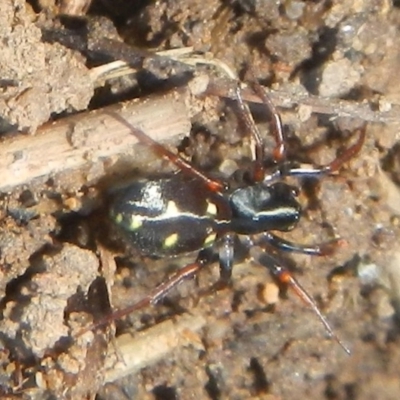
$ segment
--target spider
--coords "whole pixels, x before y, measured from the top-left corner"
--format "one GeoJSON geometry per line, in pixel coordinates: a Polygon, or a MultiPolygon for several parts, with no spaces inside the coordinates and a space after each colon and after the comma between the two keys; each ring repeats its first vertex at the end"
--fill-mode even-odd
{"type": "MultiPolygon", "coordinates": [[[[245,182],[234,189],[224,182],[211,178],[187,161],[167,149],[140,130],[131,126],[117,112],[108,114],[127,127],[138,140],[147,145],[160,157],[167,159],[178,168],[180,172],[163,178],[137,180],[117,193],[110,206],[110,218],[123,236],[144,255],[157,257],[174,256],[199,251],[195,261],[181,268],[152,290],[141,300],[124,309],[118,310],[92,325],[86,331],[117,319],[151,304],[156,303],[180,283],[195,276],[200,270],[213,262],[217,251],[219,260],[221,285],[226,286],[230,280],[234,262],[235,238],[238,234],[247,236],[249,245],[268,244],[282,251],[293,251],[313,255],[328,255],[337,242],[336,240],[312,246],[302,245],[285,240],[274,233],[289,231],[295,228],[301,216],[301,207],[296,198],[300,190],[284,181],[285,177],[323,177],[339,170],[345,163],[359,152],[365,139],[366,131],[365,125],[358,130],[359,136],[356,142],[326,166],[303,166],[286,160],[287,147],[284,138],[281,119],[274,105],[262,87],[254,81],[251,86],[272,117],[270,124],[275,143],[272,153],[275,166],[269,174],[264,166],[265,152],[262,137],[242,96],[242,88],[238,84],[235,95],[239,111],[254,144],[254,156],[245,182]]],[[[313,309],[331,336],[349,353],[348,349],[336,335],[313,299],[287,269],[275,261],[268,268],[277,281],[288,286],[313,309]]]]}

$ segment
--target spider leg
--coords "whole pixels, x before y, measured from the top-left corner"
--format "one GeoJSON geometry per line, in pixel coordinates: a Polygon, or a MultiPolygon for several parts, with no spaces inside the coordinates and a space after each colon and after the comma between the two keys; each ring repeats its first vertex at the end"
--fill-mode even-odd
{"type": "Polygon", "coordinates": [[[111,322],[122,318],[129,314],[156,303],[166,296],[171,290],[185,280],[195,277],[202,268],[210,263],[211,259],[211,255],[209,249],[201,251],[195,262],[187,265],[180,269],[165,280],[148,293],[146,296],[137,302],[127,307],[113,312],[79,332],[77,336],[80,336],[88,331],[96,329],[111,322]]]}
{"type": "Polygon", "coordinates": [[[227,233],[222,236],[220,245],[219,246],[219,254],[220,276],[219,283],[223,286],[227,286],[231,280],[233,264],[234,264],[234,260],[235,234],[227,233]]]}
{"type": "Polygon", "coordinates": [[[332,254],[342,241],[340,238],[331,240],[323,243],[319,243],[312,245],[305,245],[292,242],[279,237],[274,234],[270,232],[263,232],[259,240],[258,239],[258,244],[261,244],[261,242],[265,242],[274,247],[280,250],[300,253],[309,255],[313,255],[324,256],[332,254]]]}
{"type": "Polygon", "coordinates": [[[263,181],[265,174],[264,166],[263,164],[265,156],[264,151],[264,146],[262,138],[259,130],[257,126],[254,121],[252,114],[247,103],[245,103],[242,97],[240,83],[238,83],[236,90],[236,98],[239,108],[241,118],[244,123],[249,134],[254,143],[254,168],[252,172],[253,177],[252,177],[255,182],[263,181]]]}
{"type": "Polygon", "coordinates": [[[106,114],[117,120],[128,128],[135,137],[141,142],[148,145],[156,154],[168,160],[175,165],[181,170],[188,175],[196,177],[210,190],[214,192],[220,192],[226,190],[226,184],[210,178],[203,173],[188,162],[182,158],[170,151],[162,145],[147,135],[141,130],[128,123],[122,116],[115,112],[107,111],[106,114]]]}
{"type": "Polygon", "coordinates": [[[307,305],[313,310],[325,328],[328,333],[343,349],[347,354],[351,354],[350,351],[333,330],[325,316],[323,315],[315,301],[312,297],[293,276],[287,268],[281,265],[272,257],[261,250],[254,252],[253,258],[255,254],[257,260],[263,265],[267,266],[267,267],[275,279],[280,283],[286,285],[307,305]]]}
{"type": "Polygon", "coordinates": [[[253,79],[251,85],[254,91],[257,95],[262,101],[272,118],[272,120],[270,124],[272,133],[274,137],[276,143],[275,147],[273,151],[273,157],[276,164],[285,160],[287,151],[283,133],[282,123],[281,118],[275,106],[265,90],[258,82],[257,80],[253,79]]]}
{"type": "Polygon", "coordinates": [[[270,268],[271,272],[276,279],[283,284],[287,284],[301,300],[307,305],[311,308],[318,317],[331,337],[339,344],[348,355],[352,354],[351,353],[347,346],[346,346],[333,330],[328,321],[326,317],[323,315],[315,301],[307,292],[302,286],[297,279],[295,279],[291,273],[284,267],[275,264],[273,268],[270,268]]]}
{"type": "Polygon", "coordinates": [[[366,133],[366,124],[364,124],[363,127],[357,130],[359,133],[359,137],[356,143],[351,146],[338,157],[326,166],[321,167],[321,170],[326,174],[332,173],[340,169],[343,165],[343,164],[347,162],[352,158],[359,153],[365,141],[366,133]]]}
{"type": "Polygon", "coordinates": [[[290,168],[287,170],[283,170],[281,174],[284,176],[313,177],[319,177],[330,174],[338,170],[347,162],[352,158],[359,153],[364,143],[366,135],[366,123],[362,128],[358,129],[359,135],[358,140],[353,145],[348,148],[340,155],[330,163],[324,166],[314,167],[304,168],[306,167],[294,168],[290,168]]]}
{"type": "MultiPolygon", "coordinates": [[[[265,175],[264,162],[265,155],[264,152],[264,144],[259,129],[255,123],[248,105],[244,101],[242,97],[240,84],[237,85],[236,92],[236,99],[239,107],[240,115],[245,125],[247,130],[250,134],[255,146],[254,153],[254,161],[253,180],[256,182],[262,181],[265,175]]],[[[254,79],[251,85],[254,92],[260,97],[268,112],[272,117],[270,124],[272,133],[275,139],[276,145],[273,151],[273,157],[275,162],[278,163],[284,161],[286,154],[286,145],[284,139],[281,119],[273,103],[265,91],[254,79]]]]}

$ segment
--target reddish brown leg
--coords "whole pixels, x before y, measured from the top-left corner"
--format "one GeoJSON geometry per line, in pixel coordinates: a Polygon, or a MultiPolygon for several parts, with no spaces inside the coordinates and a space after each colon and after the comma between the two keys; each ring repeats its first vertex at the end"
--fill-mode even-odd
{"type": "Polygon", "coordinates": [[[356,143],[351,146],[346,150],[338,157],[329,164],[321,168],[326,173],[331,173],[336,171],[340,169],[343,165],[343,164],[347,162],[357,154],[359,153],[364,143],[366,135],[366,124],[364,124],[362,128],[359,129],[360,134],[358,139],[356,143]]]}
{"type": "Polygon", "coordinates": [[[79,332],[77,336],[81,335],[88,331],[93,330],[107,324],[124,317],[147,306],[155,304],[168,294],[171,290],[185,280],[193,278],[198,272],[202,268],[209,263],[209,256],[205,252],[201,252],[196,262],[187,265],[175,273],[148,293],[143,299],[123,309],[115,311],[96,322],[95,322],[90,326],[79,332]]]}
{"type": "Polygon", "coordinates": [[[117,120],[122,124],[126,126],[139,141],[148,145],[155,153],[164,158],[167,159],[188,175],[197,177],[200,180],[206,185],[208,189],[214,192],[220,192],[226,189],[225,184],[208,177],[185,160],[170,151],[147,135],[141,130],[132,126],[122,117],[117,113],[111,111],[107,111],[106,114],[117,120]]]}
{"type": "MultiPolygon", "coordinates": [[[[244,101],[241,94],[241,89],[238,84],[236,91],[236,97],[242,117],[247,129],[251,134],[254,141],[255,149],[254,172],[254,181],[258,182],[264,179],[265,174],[263,162],[264,162],[264,146],[263,141],[248,106],[244,101]]],[[[286,156],[286,147],[284,139],[281,119],[273,103],[267,95],[265,91],[258,83],[255,78],[251,84],[253,90],[260,98],[271,116],[272,120],[270,124],[272,133],[275,139],[276,145],[273,151],[274,162],[279,163],[285,160],[286,156]]]]}
{"type": "Polygon", "coordinates": [[[236,91],[236,97],[240,112],[240,115],[245,125],[247,130],[251,135],[255,148],[254,161],[253,180],[258,183],[264,179],[265,173],[263,164],[264,158],[264,145],[258,128],[254,121],[252,115],[248,106],[244,101],[241,94],[241,88],[239,82],[236,91]]]}
{"type": "Polygon", "coordinates": [[[358,141],[344,151],[340,156],[327,165],[323,166],[304,165],[293,167],[290,166],[290,164],[286,165],[282,168],[278,169],[270,175],[265,178],[270,182],[276,181],[286,176],[305,177],[321,177],[337,171],[347,162],[360,151],[364,143],[366,135],[366,123],[364,126],[358,130],[359,134],[358,141]]]}
{"type": "Polygon", "coordinates": [[[309,306],[314,312],[318,317],[331,337],[341,346],[346,353],[350,355],[351,353],[350,351],[337,335],[335,333],[326,318],[319,309],[315,301],[292,275],[287,269],[281,266],[275,265],[271,270],[271,271],[278,281],[289,286],[303,302],[309,306]]]}
{"type": "Polygon", "coordinates": [[[273,156],[276,163],[284,161],[286,157],[286,144],[283,135],[282,122],[279,114],[275,106],[267,94],[262,86],[258,83],[256,79],[253,79],[251,85],[254,91],[257,95],[263,102],[266,107],[272,118],[271,124],[271,128],[276,144],[276,145],[273,151],[273,156]]]}
{"type": "MultiPolygon", "coordinates": [[[[252,258],[264,265],[269,269],[271,273],[279,283],[286,285],[295,292],[298,297],[311,308],[320,320],[329,334],[344,350],[348,354],[350,354],[350,350],[346,346],[334,332],[326,318],[319,309],[315,301],[292,275],[288,270],[288,269],[278,264],[276,259],[265,252],[260,247],[256,246],[251,249],[252,258]]],[[[257,244],[257,240],[248,243],[251,244],[257,244]]]]}

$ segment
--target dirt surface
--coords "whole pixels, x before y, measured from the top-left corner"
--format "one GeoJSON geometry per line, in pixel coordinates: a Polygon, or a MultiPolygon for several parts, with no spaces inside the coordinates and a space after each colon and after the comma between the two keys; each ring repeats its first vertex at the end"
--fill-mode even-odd
{"type": "MultiPolygon", "coordinates": [[[[333,175],[316,181],[289,181],[302,189],[299,198],[304,210],[299,225],[291,232],[278,234],[296,243],[311,244],[342,238],[333,254],[321,258],[285,252],[272,253],[271,248],[238,251],[231,287],[216,291],[210,289],[220,276],[217,263],[201,271],[197,279],[183,283],[159,304],[132,314],[109,328],[81,331],[112,309],[121,309],[140,300],[168,275],[196,259],[196,253],[172,259],[152,260],[139,254],[115,235],[106,213],[109,188],[118,181],[161,172],[171,174],[171,164],[156,157],[144,144],[127,150],[123,162],[108,156],[93,166],[89,155],[85,167],[48,175],[0,193],[0,343],[0,397],[35,399],[209,399],[400,399],[399,363],[400,271],[400,138],[398,113],[389,114],[400,105],[400,52],[399,39],[400,13],[397,3],[386,0],[302,1],[178,1],[93,1],[86,14],[89,1],[41,1],[5,0],[0,3],[0,77],[1,145],[23,135],[34,135],[39,125],[81,111],[83,121],[86,111],[129,99],[163,95],[170,90],[188,88],[203,95],[184,98],[192,123],[191,136],[170,147],[210,174],[229,180],[232,171],[247,166],[251,158],[250,143],[233,101],[206,94],[207,79],[224,82],[226,71],[234,71],[243,83],[254,78],[272,91],[284,93],[287,99],[313,95],[314,107],[303,103],[280,109],[290,160],[324,166],[357,140],[357,130],[366,122],[352,113],[312,112],[327,101],[366,107],[383,123],[368,123],[366,140],[360,152],[333,175]],[[335,333],[351,351],[350,357],[327,333],[318,318],[292,291],[279,290],[264,264],[263,251],[285,264],[326,315],[335,333]],[[204,65],[195,67],[151,55],[147,52],[167,50],[191,46],[204,65]],[[132,70],[105,75],[101,67],[120,58],[130,63],[132,70]],[[80,16],[59,15],[60,9],[80,16]],[[217,60],[217,68],[208,65],[217,60]]],[[[264,105],[252,104],[251,108],[265,142],[268,163],[274,143],[264,105]]],[[[25,162],[22,151],[9,162],[25,162]]],[[[79,141],[71,141],[71,147],[79,147],[79,141]]],[[[53,151],[50,143],[42,151],[53,151]]]]}

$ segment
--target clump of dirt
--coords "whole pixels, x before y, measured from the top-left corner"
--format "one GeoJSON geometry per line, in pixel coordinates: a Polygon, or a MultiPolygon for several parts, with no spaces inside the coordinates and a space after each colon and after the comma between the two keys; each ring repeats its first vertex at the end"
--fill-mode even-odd
{"type": "Polygon", "coordinates": [[[86,109],[93,94],[93,84],[88,75],[88,71],[80,54],[57,44],[43,43],[41,29],[37,25],[37,16],[26,2],[22,0],[1,2],[0,11],[0,21],[1,29],[0,34],[3,39],[0,46],[2,57],[0,64],[0,71],[2,86],[0,101],[2,112],[1,118],[20,129],[34,131],[38,126],[48,121],[51,115],[73,110],[77,111],[86,109]]]}

